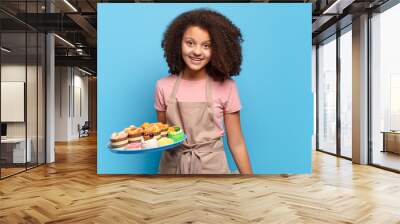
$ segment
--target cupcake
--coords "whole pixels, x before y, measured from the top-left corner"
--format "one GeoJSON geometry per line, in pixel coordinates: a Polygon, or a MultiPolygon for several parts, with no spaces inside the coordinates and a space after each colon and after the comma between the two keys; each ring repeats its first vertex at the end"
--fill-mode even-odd
{"type": "Polygon", "coordinates": [[[151,138],[151,139],[144,141],[142,145],[143,145],[143,148],[156,148],[160,145],[158,145],[158,140],[157,142],[156,138],[151,138]]]}
{"type": "Polygon", "coordinates": [[[183,140],[184,138],[184,134],[181,128],[176,126],[175,127],[169,128],[168,131],[168,138],[172,139],[174,142],[178,142],[183,140]]]}
{"type": "Polygon", "coordinates": [[[111,136],[110,140],[111,144],[109,145],[114,148],[118,148],[123,147],[128,144],[128,134],[123,131],[119,133],[113,133],[111,136]]]}
{"type": "Polygon", "coordinates": [[[128,139],[129,143],[136,142],[142,142],[143,140],[143,129],[141,128],[133,128],[128,131],[128,139]]]}
{"type": "Polygon", "coordinates": [[[130,130],[133,130],[137,128],[133,125],[128,126],[130,127],[124,129],[124,132],[128,133],[130,130]]]}
{"type": "Polygon", "coordinates": [[[158,145],[161,146],[169,145],[174,143],[175,142],[171,139],[166,137],[163,137],[158,140],[158,145]]]}
{"type": "Polygon", "coordinates": [[[150,126],[144,130],[144,133],[148,135],[148,134],[152,134],[157,140],[161,138],[161,130],[158,126],[154,125],[152,126],[150,126]]]}
{"type": "Polygon", "coordinates": [[[152,123],[151,126],[158,126],[160,129],[163,124],[162,122],[155,122],[157,123],[152,123]]]}
{"type": "Polygon", "coordinates": [[[168,132],[169,126],[168,124],[162,124],[160,128],[161,128],[161,134],[160,132],[161,136],[162,137],[166,137],[168,136],[168,132]]]}
{"type": "Polygon", "coordinates": [[[154,134],[150,132],[144,132],[143,135],[144,141],[151,139],[154,137],[154,134]]]}
{"type": "Polygon", "coordinates": [[[155,126],[154,128],[153,126],[152,132],[154,136],[157,140],[161,138],[161,129],[159,127],[155,126]]]}
{"type": "Polygon", "coordinates": [[[141,128],[145,129],[151,126],[151,124],[147,122],[146,122],[142,124],[141,127],[141,128]]]}

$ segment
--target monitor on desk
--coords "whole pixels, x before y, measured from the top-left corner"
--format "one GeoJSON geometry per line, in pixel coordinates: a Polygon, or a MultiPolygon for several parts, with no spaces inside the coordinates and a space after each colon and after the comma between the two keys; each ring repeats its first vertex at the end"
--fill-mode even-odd
{"type": "Polygon", "coordinates": [[[1,123],[1,139],[6,138],[7,134],[7,124],[5,123],[1,123]]]}

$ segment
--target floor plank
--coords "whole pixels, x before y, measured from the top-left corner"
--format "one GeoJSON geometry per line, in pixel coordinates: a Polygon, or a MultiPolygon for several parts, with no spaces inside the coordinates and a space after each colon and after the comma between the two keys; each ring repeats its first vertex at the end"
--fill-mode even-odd
{"type": "Polygon", "coordinates": [[[88,137],[77,141],[66,143],[58,143],[56,147],[56,163],[42,166],[0,181],[0,223],[375,223],[400,223],[400,175],[369,166],[356,165],[347,160],[341,159],[319,152],[313,152],[313,173],[309,175],[268,175],[221,177],[172,177],[136,175],[96,175],[96,137],[88,137]]]}

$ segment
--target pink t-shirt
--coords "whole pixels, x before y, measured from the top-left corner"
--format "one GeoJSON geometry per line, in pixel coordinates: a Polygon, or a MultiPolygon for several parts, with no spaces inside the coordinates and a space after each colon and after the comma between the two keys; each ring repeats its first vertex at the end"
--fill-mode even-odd
{"type": "MultiPolygon", "coordinates": [[[[224,136],[223,115],[225,113],[231,113],[239,111],[241,108],[240,99],[235,81],[231,79],[232,80],[227,80],[222,83],[217,81],[212,81],[212,88],[213,108],[216,125],[220,131],[221,136],[224,136]]],[[[182,79],[179,85],[176,96],[178,101],[193,102],[206,102],[206,79],[193,81],[182,79]]],[[[171,94],[174,85],[178,76],[174,75],[170,75],[157,81],[155,92],[155,101],[154,106],[157,111],[166,111],[167,107],[166,103],[171,94]]]]}

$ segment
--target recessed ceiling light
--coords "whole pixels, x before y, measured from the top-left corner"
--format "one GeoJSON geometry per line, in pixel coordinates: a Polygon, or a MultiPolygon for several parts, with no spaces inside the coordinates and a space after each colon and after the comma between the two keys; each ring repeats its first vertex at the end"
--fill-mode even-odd
{"type": "Polygon", "coordinates": [[[12,51],[4,47],[1,47],[1,51],[3,51],[7,53],[10,53],[12,51]]]}
{"type": "Polygon", "coordinates": [[[68,45],[74,48],[75,48],[75,45],[74,45],[65,39],[60,36],[56,34],[53,35],[68,45]]]}
{"type": "Polygon", "coordinates": [[[67,1],[69,0],[64,0],[64,1],[73,11],[78,12],[78,10],[69,2],[67,1]]]}
{"type": "Polygon", "coordinates": [[[354,2],[356,0],[337,0],[327,8],[322,14],[342,14],[344,9],[354,2]]]}
{"type": "Polygon", "coordinates": [[[79,70],[84,73],[89,75],[92,76],[92,74],[87,71],[82,69],[78,67],[78,71],[79,70]]]}

